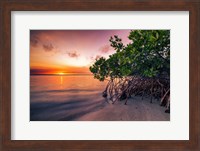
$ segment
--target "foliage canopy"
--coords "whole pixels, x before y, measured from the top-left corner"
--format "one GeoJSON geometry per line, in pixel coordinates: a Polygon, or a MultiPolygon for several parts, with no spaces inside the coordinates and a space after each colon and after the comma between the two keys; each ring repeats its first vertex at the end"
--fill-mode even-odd
{"type": "Polygon", "coordinates": [[[150,78],[154,78],[162,76],[169,77],[170,73],[170,30],[132,30],[128,37],[131,42],[125,46],[120,38],[116,35],[109,40],[112,46],[116,51],[114,54],[110,55],[108,59],[102,57],[96,60],[94,64],[90,66],[90,70],[94,75],[95,78],[101,80],[99,81],[103,81],[108,77],[112,79],[117,78],[121,78],[123,77],[137,75],[143,77],[150,78]]]}

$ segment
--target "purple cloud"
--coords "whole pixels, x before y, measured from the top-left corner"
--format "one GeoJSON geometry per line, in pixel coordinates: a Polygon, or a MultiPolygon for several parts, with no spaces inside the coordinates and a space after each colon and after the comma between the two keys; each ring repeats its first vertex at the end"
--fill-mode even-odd
{"type": "Polygon", "coordinates": [[[73,52],[67,52],[67,55],[72,58],[77,58],[81,55],[79,54],[75,51],[73,52]]]}
{"type": "Polygon", "coordinates": [[[31,36],[30,39],[30,45],[34,47],[37,47],[39,42],[39,37],[35,36],[31,36]]]}
{"type": "Polygon", "coordinates": [[[100,53],[107,53],[111,50],[112,50],[111,46],[110,45],[106,45],[99,48],[101,49],[98,49],[102,52],[100,53]]]}
{"type": "Polygon", "coordinates": [[[54,46],[50,43],[45,43],[47,44],[43,44],[43,47],[46,52],[49,52],[53,50],[54,48],[54,46]]]}

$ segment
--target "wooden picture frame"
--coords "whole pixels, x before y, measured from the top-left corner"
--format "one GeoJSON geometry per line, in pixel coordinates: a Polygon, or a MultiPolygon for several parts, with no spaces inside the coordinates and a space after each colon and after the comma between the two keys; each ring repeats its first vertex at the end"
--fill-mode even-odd
{"type": "Polygon", "coordinates": [[[0,80],[1,84],[0,89],[0,132],[1,136],[0,139],[0,150],[6,151],[9,150],[68,150],[111,150],[150,150],[154,151],[157,150],[174,150],[195,151],[200,150],[200,59],[200,0],[174,0],[176,1],[148,0],[141,1],[135,0],[129,0],[125,1],[121,0],[107,0],[109,1],[91,0],[48,0],[1,0],[0,5],[0,51],[0,80]],[[124,141],[116,140],[108,141],[104,140],[102,141],[93,140],[63,141],[33,141],[25,140],[21,141],[17,140],[11,140],[11,11],[189,11],[189,85],[189,140],[139,140],[132,140],[124,141]]]}

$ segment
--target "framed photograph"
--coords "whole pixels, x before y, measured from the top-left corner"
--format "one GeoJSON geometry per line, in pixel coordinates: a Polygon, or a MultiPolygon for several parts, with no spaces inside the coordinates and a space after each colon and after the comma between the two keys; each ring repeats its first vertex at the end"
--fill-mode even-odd
{"type": "Polygon", "coordinates": [[[124,1],[120,0],[103,2],[98,0],[93,1],[87,0],[70,1],[66,0],[59,1],[43,0],[45,1],[31,0],[25,1],[21,0],[5,1],[0,2],[1,62],[0,70],[1,84],[0,90],[1,98],[0,102],[1,110],[1,146],[0,150],[107,150],[186,150],[194,151],[200,149],[200,143],[199,82],[199,59],[200,55],[199,36],[200,0],[187,1],[181,0],[167,2],[150,0],[146,1],[124,1]]]}

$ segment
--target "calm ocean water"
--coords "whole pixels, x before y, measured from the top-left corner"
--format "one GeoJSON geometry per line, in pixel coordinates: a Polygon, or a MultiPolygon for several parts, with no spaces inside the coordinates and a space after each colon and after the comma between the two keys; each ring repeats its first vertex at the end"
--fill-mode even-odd
{"type": "Polygon", "coordinates": [[[102,97],[102,93],[106,86],[106,82],[101,82],[93,78],[93,76],[87,75],[74,75],[56,76],[52,75],[44,76],[34,76],[36,75],[30,77],[30,121],[57,121],[59,120],[64,121],[68,121],[75,120],[80,117],[91,112],[97,108],[102,107],[105,102],[104,98],[102,97]]]}

